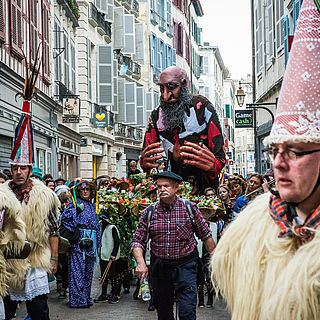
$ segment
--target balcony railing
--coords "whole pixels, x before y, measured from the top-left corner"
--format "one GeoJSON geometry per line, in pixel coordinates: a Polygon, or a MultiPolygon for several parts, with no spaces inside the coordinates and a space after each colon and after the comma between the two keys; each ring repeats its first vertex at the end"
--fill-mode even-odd
{"type": "Polygon", "coordinates": [[[160,15],[159,20],[159,29],[162,33],[163,32],[166,30],[166,20],[162,17],[160,15]]]}
{"type": "Polygon", "coordinates": [[[115,135],[119,137],[126,137],[126,125],[125,125],[121,123],[115,123],[115,135]]]}
{"type": "Polygon", "coordinates": [[[122,2],[123,6],[129,10],[131,10],[132,6],[132,0],[122,0],[122,2]]]}
{"type": "Polygon", "coordinates": [[[119,138],[124,138],[134,140],[138,142],[142,142],[143,137],[142,130],[138,128],[133,127],[122,123],[115,123],[115,136],[119,138]]]}
{"type": "Polygon", "coordinates": [[[105,37],[108,43],[111,42],[112,30],[112,23],[108,21],[105,21],[105,29],[106,27],[105,31],[106,31],[105,37]]]}
{"type": "Polygon", "coordinates": [[[99,34],[104,35],[106,34],[106,26],[105,15],[102,13],[98,11],[98,16],[97,14],[98,20],[97,18],[98,23],[97,30],[99,34]]]}
{"type": "Polygon", "coordinates": [[[159,22],[159,16],[155,11],[151,10],[150,13],[150,20],[153,25],[157,25],[159,22]]]}
{"type": "Polygon", "coordinates": [[[132,6],[131,13],[135,15],[137,18],[139,15],[139,2],[137,0],[133,0],[132,2],[132,6]]]}
{"type": "Polygon", "coordinates": [[[167,31],[166,33],[169,38],[173,38],[173,31],[174,33],[173,29],[173,25],[168,23],[167,24],[167,31]]]}
{"type": "Polygon", "coordinates": [[[89,23],[94,27],[96,27],[98,24],[98,11],[94,4],[92,3],[91,2],[89,7],[88,11],[89,9],[89,14],[88,19],[89,23]]]}
{"type": "Polygon", "coordinates": [[[154,68],[153,69],[153,81],[154,83],[158,83],[160,75],[160,71],[158,69],[154,68]]]}
{"type": "Polygon", "coordinates": [[[137,79],[140,79],[141,77],[141,67],[138,63],[134,62],[133,65],[133,74],[132,76],[137,79]]]}
{"type": "Polygon", "coordinates": [[[66,16],[72,21],[73,27],[77,27],[79,26],[78,22],[79,16],[79,8],[77,3],[76,0],[68,1],[70,0],[57,0],[57,3],[63,7],[66,13],[66,16]]]}
{"type": "Polygon", "coordinates": [[[131,57],[123,55],[123,64],[128,66],[127,74],[128,73],[130,76],[133,72],[133,59],[132,61],[131,57]]]}

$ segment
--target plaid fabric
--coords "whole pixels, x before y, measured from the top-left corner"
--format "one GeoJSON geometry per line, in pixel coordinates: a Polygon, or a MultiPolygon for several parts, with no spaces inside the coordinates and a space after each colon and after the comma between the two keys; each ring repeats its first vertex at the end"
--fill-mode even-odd
{"type": "MultiPolygon", "coordinates": [[[[149,234],[151,241],[150,247],[152,252],[156,257],[164,259],[176,259],[184,257],[192,253],[197,246],[197,242],[194,236],[193,226],[185,205],[182,199],[176,198],[169,208],[164,207],[160,202],[157,202],[155,206],[155,211],[152,216],[150,223],[149,234]]],[[[147,208],[142,213],[137,230],[134,234],[132,244],[132,250],[136,247],[145,248],[145,243],[147,236],[147,208]]],[[[193,207],[195,212],[194,230],[199,239],[204,240],[211,236],[211,232],[205,220],[196,206],[193,203],[193,207]]]]}
{"type": "Polygon", "coordinates": [[[54,210],[50,210],[50,211],[48,215],[48,219],[49,235],[52,236],[57,236],[59,235],[58,231],[59,227],[59,223],[58,218],[57,218],[55,213],[54,210]]]}
{"type": "Polygon", "coordinates": [[[292,223],[287,219],[288,208],[288,204],[284,201],[278,196],[272,195],[270,199],[269,207],[271,216],[275,222],[280,228],[281,231],[278,238],[292,237],[296,236],[303,242],[311,241],[313,239],[315,232],[314,230],[319,228],[320,224],[320,204],[317,208],[306,220],[302,225],[298,224],[294,219],[292,223]]]}
{"type": "Polygon", "coordinates": [[[25,189],[21,189],[19,185],[16,184],[12,181],[9,182],[9,186],[20,202],[24,201],[27,204],[30,198],[30,194],[29,194],[33,186],[32,180],[30,178],[25,189]]]}

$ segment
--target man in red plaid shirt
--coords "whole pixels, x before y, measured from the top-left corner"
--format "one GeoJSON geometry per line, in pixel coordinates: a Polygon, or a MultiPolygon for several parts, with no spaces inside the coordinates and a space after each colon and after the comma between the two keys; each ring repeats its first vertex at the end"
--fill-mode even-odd
{"type": "Polygon", "coordinates": [[[194,221],[192,222],[191,218],[182,199],[177,197],[176,193],[182,180],[180,176],[170,172],[163,172],[153,175],[157,181],[157,185],[160,201],[155,204],[155,209],[148,224],[148,208],[143,212],[137,229],[133,237],[132,248],[137,263],[136,270],[136,274],[141,281],[148,277],[148,270],[143,255],[149,235],[151,241],[150,245],[151,249],[151,281],[154,292],[154,304],[158,313],[158,319],[169,320],[174,319],[173,311],[174,293],[175,291],[179,307],[179,318],[186,320],[196,319],[197,287],[197,261],[198,257],[197,244],[194,234],[203,241],[209,253],[212,253],[215,247],[209,227],[197,208],[193,203],[194,221]]]}

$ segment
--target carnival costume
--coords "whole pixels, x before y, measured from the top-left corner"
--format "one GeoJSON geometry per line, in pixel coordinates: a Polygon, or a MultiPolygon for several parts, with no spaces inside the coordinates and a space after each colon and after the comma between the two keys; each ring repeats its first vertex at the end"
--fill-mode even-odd
{"type": "MultiPolygon", "coordinates": [[[[297,319],[301,320],[320,319],[320,230],[320,205],[303,221],[298,217],[295,208],[298,204],[285,202],[277,192],[260,195],[244,209],[226,231],[218,244],[212,259],[212,280],[225,299],[232,314],[232,320],[263,320],[270,319],[274,320],[297,319]]],[[[297,143],[320,143],[320,132],[319,128],[320,114],[319,108],[320,96],[320,2],[316,0],[304,0],[301,8],[294,40],[280,94],[276,118],[269,137],[264,142],[268,144],[297,143]]],[[[320,187],[320,177],[318,181],[305,201],[320,187]]]]}
{"type": "Polygon", "coordinates": [[[81,232],[78,240],[70,245],[69,264],[69,303],[70,307],[88,307],[93,304],[90,297],[93,273],[94,264],[97,258],[97,249],[101,247],[101,240],[100,229],[95,210],[95,206],[91,202],[82,200],[73,196],[73,200],[68,203],[61,217],[61,224],[71,232],[75,232],[76,228],[81,232]],[[92,246],[89,248],[80,248],[80,240],[87,237],[91,238],[92,242],[92,246]],[[78,209],[81,204],[83,205],[83,210],[78,209]]]}

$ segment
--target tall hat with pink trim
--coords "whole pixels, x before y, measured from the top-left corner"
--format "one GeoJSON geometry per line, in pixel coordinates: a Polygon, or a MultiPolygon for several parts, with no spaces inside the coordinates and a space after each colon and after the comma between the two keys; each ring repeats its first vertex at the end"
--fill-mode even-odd
{"type": "Polygon", "coordinates": [[[267,145],[274,143],[293,142],[313,142],[320,143],[320,0],[304,0],[300,12],[291,52],[280,92],[278,107],[275,119],[270,135],[263,141],[267,145]]]}
{"type": "Polygon", "coordinates": [[[25,84],[23,93],[18,93],[17,96],[22,96],[24,99],[21,117],[15,131],[15,137],[14,146],[10,158],[10,164],[27,165],[34,165],[34,152],[33,131],[31,117],[30,102],[36,94],[35,88],[40,69],[40,63],[38,58],[39,54],[40,44],[37,50],[35,60],[37,62],[33,64],[31,70],[29,70],[27,59],[23,52],[25,63],[26,73],[25,84]]]}

